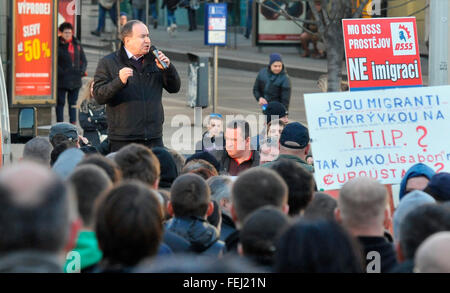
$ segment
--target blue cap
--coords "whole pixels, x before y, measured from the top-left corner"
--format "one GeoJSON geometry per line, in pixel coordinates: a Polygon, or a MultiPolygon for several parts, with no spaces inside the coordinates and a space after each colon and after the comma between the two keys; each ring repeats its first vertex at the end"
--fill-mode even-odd
{"type": "Polygon", "coordinates": [[[308,129],[304,126],[298,122],[293,122],[286,125],[283,130],[280,137],[280,144],[286,148],[297,149],[301,149],[305,148],[308,144],[310,139],[309,136],[308,129]]]}
{"type": "Polygon", "coordinates": [[[271,55],[270,53],[270,57],[269,66],[273,64],[273,63],[277,61],[282,62],[282,59],[280,54],[276,53],[272,53],[271,55]]]}

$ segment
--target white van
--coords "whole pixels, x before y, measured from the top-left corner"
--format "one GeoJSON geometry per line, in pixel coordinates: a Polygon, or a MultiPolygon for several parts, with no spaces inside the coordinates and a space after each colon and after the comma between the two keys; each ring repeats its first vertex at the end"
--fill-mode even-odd
{"type": "Polygon", "coordinates": [[[6,86],[3,69],[1,55],[0,58],[0,166],[11,163],[12,159],[11,146],[11,139],[10,132],[9,115],[8,100],[7,95],[6,86]]]}

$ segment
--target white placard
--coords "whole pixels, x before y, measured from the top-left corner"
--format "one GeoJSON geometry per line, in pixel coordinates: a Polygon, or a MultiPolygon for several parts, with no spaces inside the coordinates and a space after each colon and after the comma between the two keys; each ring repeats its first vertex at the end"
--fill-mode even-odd
{"type": "Polygon", "coordinates": [[[369,176],[378,180],[384,184],[398,184],[409,167],[420,162],[425,163],[437,172],[450,170],[450,86],[439,86],[437,87],[407,88],[371,91],[305,94],[304,98],[315,168],[315,178],[319,189],[338,189],[351,178],[362,176],[369,176]]]}

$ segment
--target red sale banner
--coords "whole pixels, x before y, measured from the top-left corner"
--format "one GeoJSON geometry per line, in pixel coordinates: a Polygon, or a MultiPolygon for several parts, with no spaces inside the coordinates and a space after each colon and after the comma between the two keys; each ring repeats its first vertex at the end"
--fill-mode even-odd
{"type": "Polygon", "coordinates": [[[385,88],[404,87],[422,86],[422,78],[417,34],[416,21],[414,17],[401,17],[403,18],[342,19],[349,86],[350,90],[365,90],[385,88]]]}
{"type": "Polygon", "coordinates": [[[52,92],[53,88],[52,83],[54,75],[53,64],[53,37],[54,9],[54,0],[16,0],[14,3],[14,22],[13,55],[14,70],[13,77],[13,103],[22,102],[26,103],[52,99],[52,92]]]}
{"type": "Polygon", "coordinates": [[[75,32],[76,30],[76,9],[77,1],[75,0],[59,0],[58,3],[58,27],[62,22],[67,22],[71,23],[74,28],[75,32]]]}

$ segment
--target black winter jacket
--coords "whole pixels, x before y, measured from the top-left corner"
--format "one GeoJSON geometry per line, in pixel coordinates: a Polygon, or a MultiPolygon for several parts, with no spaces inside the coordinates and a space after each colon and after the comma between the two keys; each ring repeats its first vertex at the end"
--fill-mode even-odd
{"type": "MultiPolygon", "coordinates": [[[[224,173],[228,173],[231,160],[226,150],[215,150],[210,153],[219,161],[220,165],[220,170],[218,170],[221,174],[224,173]]],[[[254,150],[252,152],[251,163],[251,167],[256,167],[260,165],[260,155],[258,151],[254,150]]]]}
{"type": "Polygon", "coordinates": [[[257,101],[262,97],[266,99],[268,103],[275,101],[282,103],[289,110],[289,106],[291,94],[291,84],[288,76],[285,70],[283,64],[283,68],[280,73],[276,75],[272,73],[269,66],[262,69],[260,71],[258,74],[253,87],[253,92],[254,96],[257,101]]]}
{"type": "Polygon", "coordinates": [[[74,60],[73,64],[68,48],[69,44],[64,42],[63,38],[61,36],[58,41],[58,88],[61,88],[70,90],[82,87],[81,77],[85,74],[87,66],[87,61],[83,50],[78,40],[74,36],[72,40],[74,48],[74,60]]]}
{"type": "Polygon", "coordinates": [[[225,243],[219,240],[219,231],[205,220],[197,217],[183,218],[174,217],[166,223],[166,229],[171,232],[175,233],[189,242],[191,246],[190,250],[195,253],[213,256],[218,256],[222,254],[225,247],[225,243]]]}
{"type": "Polygon", "coordinates": [[[171,63],[168,69],[164,70],[160,70],[156,65],[153,55],[150,53],[144,56],[143,67],[140,71],[131,63],[122,44],[121,48],[116,52],[109,55],[100,60],[94,78],[94,96],[99,104],[106,104],[106,111],[108,123],[108,138],[112,140],[125,141],[144,140],[157,138],[161,138],[163,133],[164,112],[162,102],[162,90],[165,89],[170,93],[175,93],[179,91],[180,87],[180,79],[175,66],[171,63]],[[133,68],[133,76],[129,77],[126,84],[123,84],[119,77],[119,71],[125,67],[133,68]]]}
{"type": "Polygon", "coordinates": [[[166,5],[168,9],[168,10],[175,11],[177,8],[179,4],[180,0],[163,0],[163,3],[161,7],[163,9],[166,5]]]}

